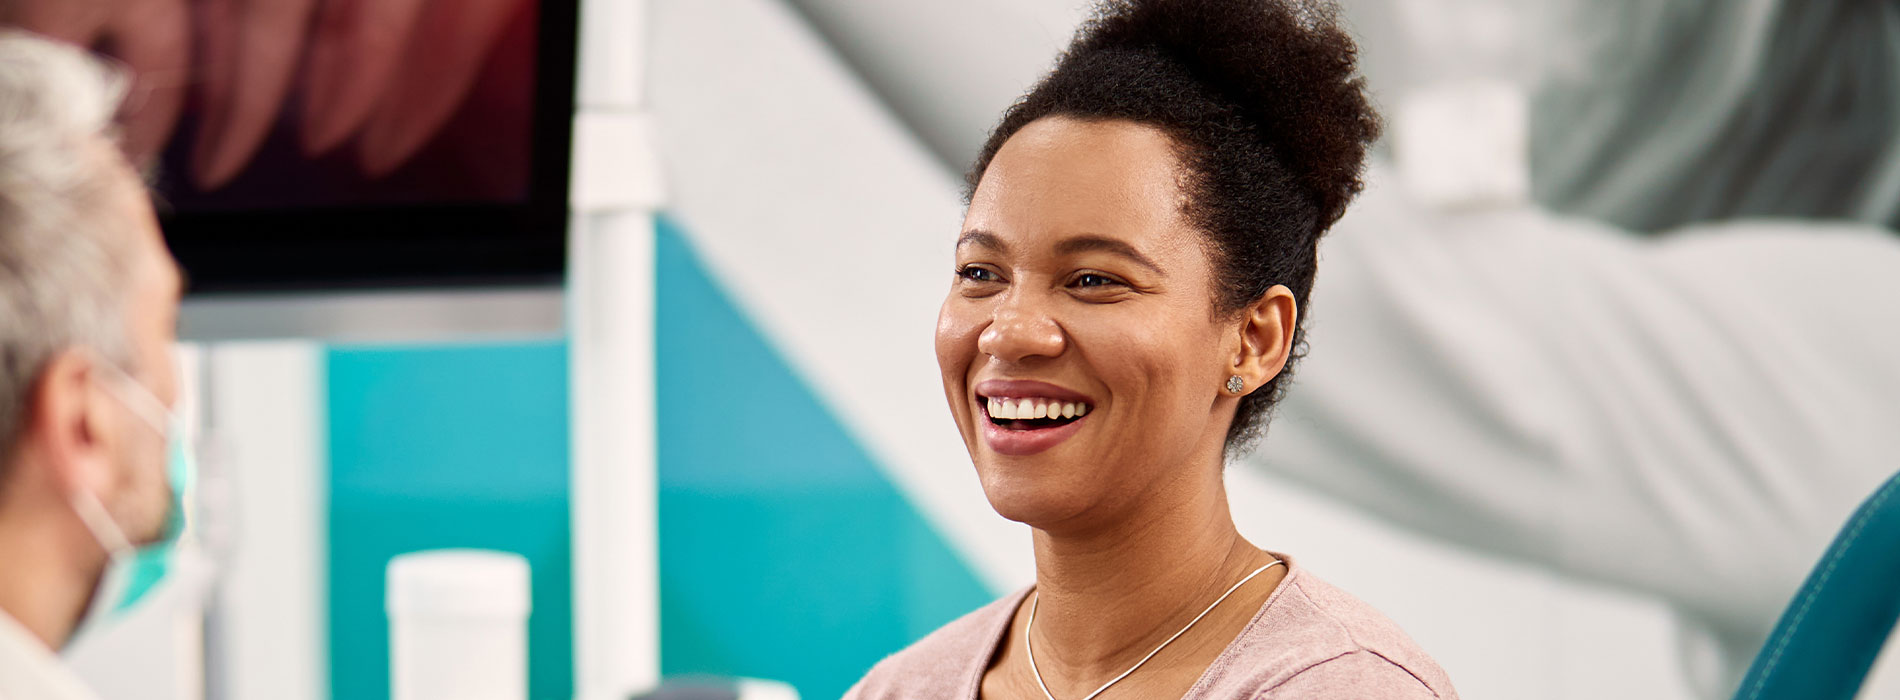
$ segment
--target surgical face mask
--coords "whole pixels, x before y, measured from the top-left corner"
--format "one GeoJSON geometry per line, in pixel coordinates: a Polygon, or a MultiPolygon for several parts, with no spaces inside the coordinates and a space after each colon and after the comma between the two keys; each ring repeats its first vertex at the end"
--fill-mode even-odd
{"type": "Polygon", "coordinates": [[[168,448],[167,474],[171,489],[171,502],[156,540],[135,547],[95,493],[80,489],[70,497],[75,511],[109,557],[108,568],[94,593],[92,604],[81,624],[89,626],[124,615],[154,590],[174,567],[178,540],[186,526],[185,496],[193,486],[194,470],[191,451],[181,419],[148,389],[109,363],[101,362],[110,375],[103,386],[129,410],[165,438],[168,448]]]}

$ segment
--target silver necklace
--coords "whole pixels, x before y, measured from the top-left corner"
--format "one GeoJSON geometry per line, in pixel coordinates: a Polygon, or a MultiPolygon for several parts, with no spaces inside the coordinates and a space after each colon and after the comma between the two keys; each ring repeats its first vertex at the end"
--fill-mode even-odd
{"type": "MultiPolygon", "coordinates": [[[[1185,626],[1158,646],[1130,668],[1106,683],[1081,700],[1092,700],[1106,690],[1130,675],[1146,663],[1167,646],[1185,633],[1247,582],[1273,566],[1284,563],[1277,559],[1268,564],[1256,569],[1231,587],[1185,626]]],[[[1031,610],[1026,626],[1024,640],[1027,656],[1033,675],[1047,700],[1055,700],[1039,671],[1035,659],[1032,642],[1030,638],[1039,602],[1039,591],[1032,600],[1031,610]]]]}

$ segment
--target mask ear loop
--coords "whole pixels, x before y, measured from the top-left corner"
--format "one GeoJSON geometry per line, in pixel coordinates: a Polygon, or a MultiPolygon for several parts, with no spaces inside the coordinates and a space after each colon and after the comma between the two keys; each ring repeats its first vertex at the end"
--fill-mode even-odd
{"type": "Polygon", "coordinates": [[[101,385],[161,435],[170,438],[170,424],[174,422],[174,411],[128,373],[103,357],[99,357],[97,365],[114,375],[101,385]]]}
{"type": "Polygon", "coordinates": [[[112,559],[118,560],[130,555],[134,548],[120,526],[114,521],[97,496],[82,488],[77,490],[70,498],[75,512],[83,523],[91,532],[112,559]]]}
{"type": "MultiPolygon", "coordinates": [[[[99,353],[93,352],[96,366],[112,374],[100,385],[168,441],[172,438],[168,426],[172,413],[160,400],[129,374],[99,353]],[[121,385],[122,382],[133,385],[137,390],[121,385]],[[160,423],[160,415],[167,420],[160,423]]],[[[97,495],[80,487],[70,498],[74,511],[111,558],[116,561],[133,555],[136,549],[125,535],[123,530],[111,516],[97,495]]]]}

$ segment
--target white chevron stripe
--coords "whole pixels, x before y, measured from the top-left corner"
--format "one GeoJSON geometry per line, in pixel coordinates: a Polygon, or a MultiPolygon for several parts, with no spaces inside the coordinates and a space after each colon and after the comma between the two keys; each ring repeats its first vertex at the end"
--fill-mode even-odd
{"type": "Polygon", "coordinates": [[[903,491],[994,591],[1014,588],[1034,578],[1026,529],[997,517],[985,500],[944,403],[932,345],[935,316],[952,274],[951,243],[962,219],[958,184],[785,6],[771,0],[662,0],[653,4],[652,104],[677,216],[720,281],[903,491]]]}

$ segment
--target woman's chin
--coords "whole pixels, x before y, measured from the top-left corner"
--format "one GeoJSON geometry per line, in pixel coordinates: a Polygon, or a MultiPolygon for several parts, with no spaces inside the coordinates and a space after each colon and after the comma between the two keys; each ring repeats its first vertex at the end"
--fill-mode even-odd
{"type": "Polygon", "coordinates": [[[1003,518],[1041,529],[1054,524],[1070,521],[1089,510],[1089,499],[1071,488],[1065,488],[1028,479],[1008,476],[982,479],[985,494],[993,509],[1003,518]]]}

